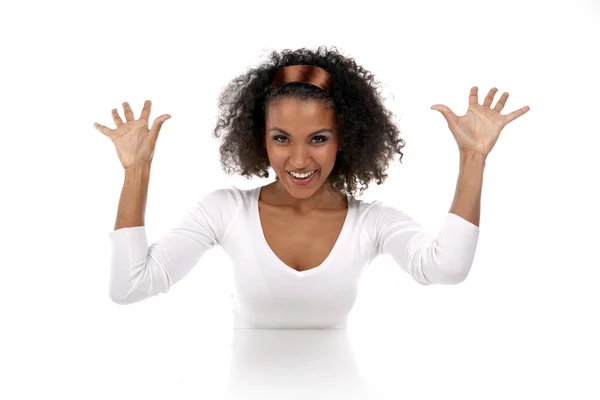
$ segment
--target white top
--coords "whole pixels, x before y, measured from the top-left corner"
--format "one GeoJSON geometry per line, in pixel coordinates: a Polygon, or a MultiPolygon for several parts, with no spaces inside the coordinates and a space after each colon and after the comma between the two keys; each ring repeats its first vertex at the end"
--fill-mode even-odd
{"type": "Polygon", "coordinates": [[[119,304],[135,303],[160,293],[166,293],[196,265],[207,250],[219,244],[233,261],[234,291],[231,297],[235,328],[323,329],[328,328],[346,328],[347,317],[354,305],[357,294],[357,283],[364,268],[379,254],[389,254],[401,269],[421,285],[461,283],[469,273],[475,254],[480,228],[455,214],[449,213],[437,237],[429,236],[421,226],[401,211],[376,201],[370,203],[348,197],[348,212],[340,234],[331,252],[320,266],[304,271],[297,271],[283,263],[273,252],[265,239],[259,217],[258,202],[260,187],[244,190],[232,186],[211,192],[202,199],[185,215],[180,224],[149,246],[144,226],[122,228],[109,232],[111,246],[110,299],[119,304]]]}

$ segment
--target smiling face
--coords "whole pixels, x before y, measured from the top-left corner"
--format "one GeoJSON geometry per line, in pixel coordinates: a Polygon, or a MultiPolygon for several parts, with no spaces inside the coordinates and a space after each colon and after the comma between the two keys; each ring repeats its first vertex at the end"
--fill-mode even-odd
{"type": "Polygon", "coordinates": [[[282,98],[276,100],[269,105],[266,117],[266,128],[265,143],[270,163],[280,182],[294,198],[308,198],[318,191],[322,191],[334,166],[339,145],[339,141],[335,124],[335,111],[321,101],[311,100],[299,100],[292,98],[282,98]],[[302,174],[295,179],[289,172],[294,172],[302,174]],[[302,181],[302,176],[310,173],[314,174],[302,181]]]}

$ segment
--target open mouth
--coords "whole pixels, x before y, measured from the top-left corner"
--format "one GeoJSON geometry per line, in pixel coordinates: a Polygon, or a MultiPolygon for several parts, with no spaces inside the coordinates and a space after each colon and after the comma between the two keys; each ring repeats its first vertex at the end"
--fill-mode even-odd
{"type": "Polygon", "coordinates": [[[291,171],[286,171],[290,177],[293,182],[297,184],[306,184],[313,180],[319,170],[315,170],[309,173],[302,173],[304,174],[289,172],[291,171]]]}

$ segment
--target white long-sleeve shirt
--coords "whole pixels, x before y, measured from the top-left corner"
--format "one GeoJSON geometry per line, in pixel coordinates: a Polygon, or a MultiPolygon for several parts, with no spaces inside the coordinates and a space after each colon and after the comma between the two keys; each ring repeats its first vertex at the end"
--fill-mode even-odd
{"type": "Polygon", "coordinates": [[[340,234],[331,252],[320,266],[304,271],[297,271],[283,263],[270,248],[264,236],[259,217],[258,202],[260,187],[244,190],[233,186],[211,192],[194,205],[177,226],[149,246],[144,226],[122,228],[109,232],[111,246],[110,299],[119,304],[135,303],[160,293],[166,293],[198,263],[205,252],[216,245],[220,245],[233,261],[234,291],[231,298],[234,328],[320,329],[327,328],[346,328],[347,317],[356,300],[358,280],[364,268],[379,254],[389,254],[400,268],[422,285],[460,283],[467,277],[473,261],[479,235],[479,227],[450,212],[437,237],[429,235],[421,226],[400,210],[384,205],[380,201],[366,202],[348,197],[348,212],[340,234]]]}

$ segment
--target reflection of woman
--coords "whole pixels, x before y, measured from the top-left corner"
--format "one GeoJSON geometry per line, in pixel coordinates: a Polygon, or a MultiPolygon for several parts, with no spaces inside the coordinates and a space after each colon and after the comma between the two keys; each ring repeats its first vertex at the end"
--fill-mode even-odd
{"type": "Polygon", "coordinates": [[[460,169],[454,201],[438,236],[430,236],[404,212],[376,201],[371,203],[356,200],[356,193],[364,190],[371,181],[384,182],[388,165],[405,145],[389,111],[383,106],[373,75],[336,51],[320,48],[313,52],[305,49],[272,53],[270,60],[233,80],[220,97],[221,114],[214,133],[221,139],[221,162],[226,171],[267,178],[269,166],[277,176],[273,183],[247,190],[230,187],[210,192],[189,210],[179,225],[148,247],[144,222],[145,205],[154,146],[161,127],[169,115],[158,116],[149,130],[150,101],[146,102],[137,121],[128,103],[124,103],[125,123],[114,108],[115,130],[95,123],[96,128],[112,139],[126,173],[114,231],[109,234],[112,246],[110,297],[119,304],[133,303],[167,291],[190,271],[210,247],[220,244],[233,261],[236,293],[232,300],[236,328],[343,328],[355,301],[357,282],[364,267],[380,254],[390,254],[398,265],[420,284],[457,284],[466,278],[473,260],[479,233],[479,206],[485,161],[505,124],[528,111],[528,106],[505,116],[500,113],[509,94],[505,93],[491,109],[495,87],[480,105],[476,86],[471,89],[467,114],[459,117],[443,104],[431,107],[443,114],[460,150],[460,169]]]}
{"type": "Polygon", "coordinates": [[[233,329],[233,335],[228,392],[235,399],[271,399],[290,398],[291,393],[299,399],[314,398],[341,399],[348,400],[374,398],[367,395],[376,389],[362,376],[357,365],[347,329],[321,329],[317,330],[299,329],[276,330],[272,329],[233,329]]]}

